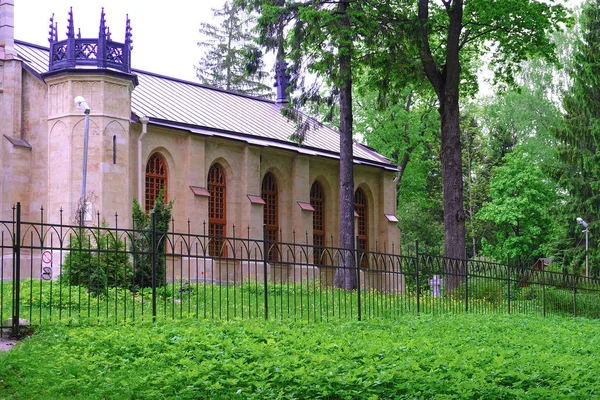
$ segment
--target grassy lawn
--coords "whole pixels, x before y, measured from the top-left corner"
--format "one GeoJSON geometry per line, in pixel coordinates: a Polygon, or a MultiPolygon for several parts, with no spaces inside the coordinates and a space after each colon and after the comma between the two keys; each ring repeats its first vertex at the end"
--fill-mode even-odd
{"type": "Polygon", "coordinates": [[[524,315],[480,315],[463,314],[439,316],[403,316],[393,321],[377,321],[349,322],[344,320],[315,323],[254,319],[241,321],[185,320],[164,320],[107,326],[69,326],[57,323],[42,326],[37,333],[9,352],[0,355],[0,399],[290,399],[435,399],[568,398],[579,399],[600,397],[600,334],[600,321],[581,318],[528,316],[524,315]]]}

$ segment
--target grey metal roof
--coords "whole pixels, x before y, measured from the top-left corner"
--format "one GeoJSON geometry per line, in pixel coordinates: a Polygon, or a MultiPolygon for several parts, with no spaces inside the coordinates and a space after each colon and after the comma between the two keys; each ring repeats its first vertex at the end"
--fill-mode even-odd
{"type": "MultiPolygon", "coordinates": [[[[139,82],[132,94],[132,113],[138,117],[146,116],[150,119],[150,123],[185,130],[195,134],[244,141],[252,145],[277,148],[306,154],[339,159],[339,136],[338,132],[315,121],[314,128],[308,132],[301,146],[289,139],[295,132],[295,123],[281,114],[281,105],[272,101],[260,99],[191,82],[133,69],[132,73],[136,74],[139,82]]],[[[17,41],[15,47],[19,56],[30,71],[39,75],[48,71],[48,48],[17,41]]],[[[370,148],[359,143],[354,143],[354,163],[369,165],[390,170],[398,169],[390,161],[370,148]]]]}

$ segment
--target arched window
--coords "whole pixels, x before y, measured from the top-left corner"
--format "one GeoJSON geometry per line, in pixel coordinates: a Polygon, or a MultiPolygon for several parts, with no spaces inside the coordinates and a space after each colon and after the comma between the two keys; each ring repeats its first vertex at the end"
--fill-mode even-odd
{"type": "Polygon", "coordinates": [[[354,205],[357,216],[357,248],[361,262],[361,268],[368,268],[368,259],[364,254],[368,249],[368,231],[367,208],[368,205],[366,196],[363,190],[359,188],[356,190],[354,198],[354,205]]]}
{"type": "Polygon", "coordinates": [[[221,257],[225,256],[224,238],[226,235],[226,181],[223,169],[219,164],[214,164],[209,171],[207,184],[210,195],[209,200],[209,235],[210,239],[209,254],[216,257],[221,257]]]}
{"type": "Polygon", "coordinates": [[[267,254],[267,261],[278,261],[278,250],[275,244],[278,240],[278,233],[279,229],[278,222],[278,204],[277,185],[274,177],[271,173],[267,173],[263,179],[262,185],[261,196],[265,202],[264,209],[264,222],[266,229],[266,235],[265,239],[268,243],[267,254]]]}
{"type": "Polygon", "coordinates": [[[323,249],[325,245],[325,219],[324,208],[325,204],[324,193],[322,186],[317,180],[311,185],[310,198],[310,205],[314,208],[313,217],[313,235],[314,257],[314,264],[324,264],[323,249]]]}
{"type": "Polygon", "coordinates": [[[155,152],[150,158],[147,164],[146,168],[145,185],[146,189],[145,196],[145,209],[147,214],[153,208],[155,201],[163,187],[165,188],[164,199],[167,203],[167,189],[168,177],[166,164],[162,156],[155,152]]]}

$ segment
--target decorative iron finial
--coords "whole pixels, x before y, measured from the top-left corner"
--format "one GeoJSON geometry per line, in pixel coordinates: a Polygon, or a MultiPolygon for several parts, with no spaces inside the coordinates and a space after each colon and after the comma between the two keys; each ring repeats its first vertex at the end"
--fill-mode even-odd
{"type": "Polygon", "coordinates": [[[125,45],[128,46],[131,51],[133,49],[132,42],[133,44],[132,37],[132,30],[129,17],[128,18],[128,14],[126,14],[126,21],[125,40],[125,45]]]}
{"type": "Polygon", "coordinates": [[[75,34],[73,11],[71,6],[69,13],[67,39],[59,41],[57,36],[54,15],[50,18],[49,33],[50,48],[49,63],[49,72],[65,69],[78,68],[82,66],[88,68],[94,67],[100,69],[108,68],[127,73],[131,73],[131,28],[130,21],[127,14],[126,39],[125,43],[112,42],[110,29],[106,24],[106,16],[104,8],[102,8],[100,22],[98,39],[82,39],[80,29],[75,34]]]}
{"type": "Polygon", "coordinates": [[[75,37],[74,32],[74,24],[72,7],[70,7],[68,23],[67,34],[67,38],[73,38],[75,37]]]}
{"type": "Polygon", "coordinates": [[[49,42],[52,43],[56,41],[57,41],[57,34],[56,29],[57,31],[57,26],[55,22],[54,21],[54,14],[53,12],[51,18],[50,16],[49,33],[49,42]]]}
{"type": "Polygon", "coordinates": [[[288,103],[288,95],[287,90],[289,86],[290,76],[287,72],[287,61],[280,59],[276,61],[275,72],[275,82],[274,86],[277,87],[277,92],[276,103],[288,103]]]}
{"type": "Polygon", "coordinates": [[[99,31],[99,38],[106,38],[106,22],[105,18],[104,7],[102,7],[101,14],[100,24],[99,31]]]}

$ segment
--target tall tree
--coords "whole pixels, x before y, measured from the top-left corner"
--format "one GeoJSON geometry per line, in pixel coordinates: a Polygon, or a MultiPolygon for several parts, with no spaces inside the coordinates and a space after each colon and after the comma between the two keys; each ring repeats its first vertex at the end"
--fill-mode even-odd
{"type": "MultiPolygon", "coordinates": [[[[588,0],[583,7],[580,23],[581,35],[575,46],[573,57],[573,67],[570,71],[572,85],[564,97],[563,104],[565,115],[564,124],[555,131],[556,137],[560,142],[559,151],[560,167],[557,173],[559,184],[568,191],[569,197],[565,213],[569,216],[571,229],[570,235],[573,240],[569,247],[574,247],[576,240],[581,237],[580,228],[575,226],[575,217],[581,217],[589,224],[590,250],[590,261],[591,271],[595,276],[600,273],[598,263],[600,256],[596,239],[600,233],[600,225],[597,221],[600,213],[600,149],[598,142],[600,137],[600,0],[588,0]]],[[[565,261],[581,268],[584,260],[582,248],[577,252],[567,256],[565,261]]]]}
{"type": "Polygon", "coordinates": [[[199,31],[203,39],[197,44],[206,51],[203,57],[195,67],[197,76],[201,83],[254,96],[265,97],[272,97],[273,93],[272,88],[264,82],[270,77],[264,70],[264,64],[261,58],[262,52],[254,41],[253,30],[256,25],[256,18],[243,8],[228,0],[224,4],[222,9],[213,9],[213,15],[220,20],[220,24],[201,23],[199,31]]]}
{"type": "MultiPolygon", "coordinates": [[[[554,45],[548,41],[548,34],[559,28],[558,23],[567,21],[566,9],[553,1],[511,0],[481,1],[449,0],[416,0],[416,13],[406,10],[406,2],[402,0],[390,0],[377,5],[376,18],[382,25],[381,31],[396,36],[388,41],[387,52],[398,52],[397,62],[402,62],[406,52],[405,47],[416,45],[423,70],[438,98],[441,132],[441,149],[444,207],[444,231],[446,256],[455,259],[465,259],[465,214],[463,206],[462,156],[460,126],[460,103],[461,89],[466,92],[476,86],[476,63],[472,63],[488,53],[491,58],[491,66],[497,77],[509,83],[514,83],[514,74],[524,59],[537,54],[553,59],[554,45]],[[407,30],[414,29],[414,35],[408,35],[407,30]],[[397,43],[407,43],[404,47],[397,43]]],[[[450,275],[446,287],[450,290],[460,283],[450,275]]],[[[464,263],[458,263],[456,272],[464,272],[464,263]]]]}
{"type": "MultiPolygon", "coordinates": [[[[292,100],[292,107],[297,107],[295,111],[286,110],[288,115],[298,117],[301,113],[297,111],[308,101],[324,102],[331,105],[339,103],[340,161],[340,219],[338,245],[343,250],[340,254],[340,262],[343,267],[337,269],[334,281],[336,286],[352,290],[357,287],[355,255],[354,214],[353,137],[352,85],[356,58],[356,45],[364,40],[363,30],[358,27],[365,21],[360,18],[362,14],[358,2],[349,0],[309,0],[300,2],[283,0],[238,0],[240,5],[249,5],[252,9],[260,12],[260,42],[269,48],[281,50],[283,26],[287,28],[286,51],[292,62],[288,69],[292,74],[290,92],[300,91],[300,95],[292,100]],[[303,72],[315,73],[331,88],[325,99],[318,86],[304,85],[303,72]]],[[[297,138],[300,142],[307,130],[302,128],[297,138]]]]}
{"type": "MultiPolygon", "coordinates": [[[[465,215],[463,207],[462,156],[460,137],[459,110],[460,88],[462,73],[461,56],[479,56],[484,49],[490,49],[486,43],[493,43],[496,49],[492,56],[492,66],[510,82],[520,62],[532,54],[539,53],[551,57],[554,50],[547,37],[557,22],[564,20],[565,12],[563,7],[550,5],[540,1],[518,0],[506,0],[493,2],[481,1],[469,1],[465,4],[464,0],[442,0],[442,10],[438,9],[437,4],[429,0],[418,0],[417,22],[417,36],[423,68],[439,99],[442,137],[441,154],[444,200],[445,256],[457,259],[465,259],[465,215]]],[[[448,288],[458,285],[458,281],[449,281],[448,288]]],[[[460,270],[466,267],[462,264],[460,270]]]]}

